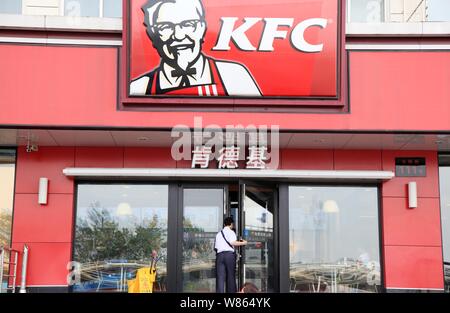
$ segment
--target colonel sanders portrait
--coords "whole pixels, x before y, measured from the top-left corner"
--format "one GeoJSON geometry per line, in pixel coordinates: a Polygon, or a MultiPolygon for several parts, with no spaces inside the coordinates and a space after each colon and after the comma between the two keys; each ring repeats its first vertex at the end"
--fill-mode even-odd
{"type": "Polygon", "coordinates": [[[132,80],[130,87],[130,96],[161,95],[216,96],[232,96],[257,97],[262,96],[260,89],[249,71],[244,65],[229,60],[216,60],[202,52],[202,47],[207,29],[207,25],[205,17],[205,10],[201,0],[149,0],[142,8],[145,14],[144,23],[149,37],[160,58],[159,65],[145,74],[132,80]]]}

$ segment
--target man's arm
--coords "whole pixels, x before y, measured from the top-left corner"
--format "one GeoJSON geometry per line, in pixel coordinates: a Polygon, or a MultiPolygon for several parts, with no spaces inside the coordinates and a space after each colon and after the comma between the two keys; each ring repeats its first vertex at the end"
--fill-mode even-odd
{"type": "Polygon", "coordinates": [[[241,246],[247,245],[247,241],[245,240],[241,240],[243,241],[235,241],[231,242],[232,245],[236,247],[241,246]]]}

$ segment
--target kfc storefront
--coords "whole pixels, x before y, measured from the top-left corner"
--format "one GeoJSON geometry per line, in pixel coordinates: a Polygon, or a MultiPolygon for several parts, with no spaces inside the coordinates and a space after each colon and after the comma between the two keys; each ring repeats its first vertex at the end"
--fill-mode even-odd
{"type": "MultiPolygon", "coordinates": [[[[1,29],[1,38],[23,38],[15,42],[3,40],[0,46],[0,179],[2,244],[18,250],[21,265],[24,245],[29,248],[26,276],[22,279],[28,292],[126,292],[138,269],[149,266],[152,254],[157,254],[157,276],[153,287],[155,292],[215,292],[215,265],[214,238],[228,215],[236,219],[236,234],[249,242],[248,246],[240,249],[237,270],[238,287],[251,281],[263,292],[328,292],[337,293],[414,291],[443,292],[448,288],[448,234],[450,230],[450,172],[445,171],[450,163],[446,154],[450,152],[450,51],[435,47],[448,45],[448,38],[393,39],[345,36],[345,1],[304,0],[280,1],[270,0],[124,0],[122,33],[26,29],[1,29]],[[421,48],[411,49],[413,41],[420,41],[421,48]]],[[[23,276],[20,265],[16,273],[18,287],[23,276]]],[[[3,290],[12,284],[11,278],[2,281],[3,290]]],[[[5,273],[15,270],[4,266],[5,273]]]]}

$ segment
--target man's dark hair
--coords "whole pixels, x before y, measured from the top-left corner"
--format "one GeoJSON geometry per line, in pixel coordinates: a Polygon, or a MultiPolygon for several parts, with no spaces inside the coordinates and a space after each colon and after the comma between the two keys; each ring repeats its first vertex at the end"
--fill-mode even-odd
{"type": "Polygon", "coordinates": [[[241,290],[242,293],[259,293],[259,291],[256,285],[250,282],[246,282],[243,286],[241,290]]]}
{"type": "Polygon", "coordinates": [[[234,221],[233,217],[226,217],[224,220],[224,226],[229,226],[234,223],[234,221]]]}

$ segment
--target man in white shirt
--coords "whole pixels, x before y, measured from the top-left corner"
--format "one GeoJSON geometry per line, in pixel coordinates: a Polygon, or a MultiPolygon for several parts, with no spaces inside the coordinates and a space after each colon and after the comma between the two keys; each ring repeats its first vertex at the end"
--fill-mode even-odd
{"type": "Polygon", "coordinates": [[[217,253],[216,260],[216,293],[224,293],[224,284],[226,280],[226,293],[234,293],[237,291],[235,274],[236,266],[236,258],[235,247],[247,245],[247,241],[244,240],[238,241],[235,232],[232,230],[234,222],[233,217],[227,217],[224,221],[224,227],[221,231],[217,233],[215,243],[215,249],[217,253]]]}

